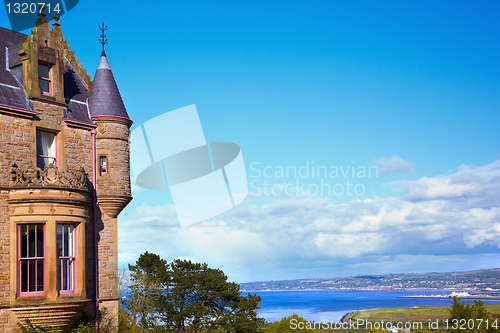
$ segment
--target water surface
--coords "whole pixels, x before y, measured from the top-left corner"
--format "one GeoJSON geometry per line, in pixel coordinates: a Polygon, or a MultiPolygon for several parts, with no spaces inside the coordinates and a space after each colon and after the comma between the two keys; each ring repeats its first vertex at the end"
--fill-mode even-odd
{"type": "MultiPolygon", "coordinates": [[[[379,308],[407,307],[416,306],[437,305],[446,306],[450,305],[450,300],[446,298],[441,299],[437,298],[397,298],[397,296],[405,296],[447,294],[452,292],[448,290],[430,290],[408,291],[400,290],[378,291],[352,290],[333,290],[331,291],[272,291],[252,292],[250,293],[260,295],[262,300],[261,309],[259,312],[260,317],[265,318],[267,322],[275,321],[281,318],[295,313],[310,321],[322,321],[324,320],[338,322],[346,313],[356,310],[379,308]]],[[[500,303],[498,300],[482,300],[484,304],[495,303],[500,303]]]]}

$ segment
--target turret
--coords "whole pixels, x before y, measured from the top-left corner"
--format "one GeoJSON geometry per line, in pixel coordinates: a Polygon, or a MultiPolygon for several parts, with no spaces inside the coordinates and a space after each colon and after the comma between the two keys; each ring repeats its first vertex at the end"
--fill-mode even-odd
{"type": "Polygon", "coordinates": [[[88,101],[91,119],[98,123],[95,140],[95,180],[97,200],[99,208],[95,226],[96,232],[98,266],[97,270],[98,278],[98,297],[99,307],[104,307],[108,309],[109,318],[117,325],[118,311],[118,301],[120,297],[118,293],[118,253],[117,216],[131,200],[130,167],[130,160],[129,141],[131,121],[128,116],[104,50],[104,42],[103,49],[90,91],[88,101]]]}
{"type": "Polygon", "coordinates": [[[128,115],[104,51],[103,51],[100,58],[89,95],[89,106],[91,118],[96,121],[98,125],[96,139],[96,190],[100,207],[111,217],[116,217],[131,199],[129,137],[129,129],[132,123],[128,115]]]}

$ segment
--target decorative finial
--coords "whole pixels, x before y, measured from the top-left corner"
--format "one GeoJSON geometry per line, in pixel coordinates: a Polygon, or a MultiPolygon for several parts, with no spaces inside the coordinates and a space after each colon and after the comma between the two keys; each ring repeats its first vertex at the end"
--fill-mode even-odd
{"type": "Polygon", "coordinates": [[[59,21],[60,17],[56,12],[53,16],[54,21],[53,26],[55,27],[59,27],[61,24],[57,21],[59,21]]]}
{"type": "Polygon", "coordinates": [[[60,18],[60,16],[56,13],[54,13],[53,18],[54,19],[53,28],[52,32],[58,37],[62,37],[62,33],[60,27],[61,24],[58,22],[60,18]]]}
{"type": "Polygon", "coordinates": [[[45,18],[46,14],[44,13],[45,5],[43,4],[39,4],[38,9],[39,7],[39,12],[38,14],[39,18],[37,19],[36,24],[37,26],[42,24],[44,23],[48,23],[48,20],[45,18]]]}
{"type": "Polygon", "coordinates": [[[104,54],[104,47],[108,42],[107,38],[105,34],[105,30],[106,31],[108,26],[103,23],[105,22],[102,22],[102,25],[98,26],[101,31],[101,35],[100,36],[99,41],[102,45],[102,54],[104,54]]]}
{"type": "Polygon", "coordinates": [[[43,16],[44,17],[46,16],[45,12],[44,14],[45,4],[39,4],[38,6],[39,12],[38,16],[41,17],[43,16]]]}

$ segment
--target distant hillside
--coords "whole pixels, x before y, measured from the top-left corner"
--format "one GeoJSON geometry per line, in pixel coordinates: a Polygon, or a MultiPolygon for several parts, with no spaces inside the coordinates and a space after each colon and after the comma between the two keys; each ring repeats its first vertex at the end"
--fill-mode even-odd
{"type": "Polygon", "coordinates": [[[365,275],[336,278],[269,281],[244,283],[240,284],[242,290],[247,291],[280,290],[328,290],[351,289],[371,289],[375,290],[392,289],[443,289],[447,288],[468,289],[473,289],[491,291],[492,289],[500,292],[500,268],[485,269],[461,272],[435,273],[429,273],[419,274],[415,273],[403,274],[373,275],[365,275]]]}

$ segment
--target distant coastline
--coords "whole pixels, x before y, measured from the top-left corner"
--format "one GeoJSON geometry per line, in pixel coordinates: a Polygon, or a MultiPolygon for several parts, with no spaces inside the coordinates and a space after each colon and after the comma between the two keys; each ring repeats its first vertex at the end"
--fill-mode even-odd
{"type": "MultiPolygon", "coordinates": [[[[251,292],[299,292],[322,291],[391,291],[415,292],[424,291],[426,292],[442,290],[453,291],[457,288],[398,288],[390,289],[384,288],[380,289],[352,288],[326,289],[275,289],[253,290],[240,289],[239,291],[248,293],[251,292]]],[[[490,295],[485,291],[480,291],[481,295],[473,294],[464,295],[458,294],[454,295],[453,293],[446,295],[429,295],[419,294],[421,295],[398,296],[398,298],[447,298],[455,296],[459,298],[482,299],[500,299],[500,290],[495,290],[490,292],[499,295],[490,295]]],[[[476,289],[463,288],[462,290],[474,290],[476,289]]]]}
{"type": "MultiPolygon", "coordinates": [[[[300,292],[323,291],[368,291],[366,292],[373,291],[402,291],[415,292],[422,291],[443,290],[447,290],[451,291],[456,289],[454,288],[408,288],[410,289],[400,288],[389,289],[385,288],[378,289],[376,288],[372,289],[362,288],[343,288],[333,289],[335,288],[329,289],[274,289],[252,290],[240,289],[240,291],[246,293],[257,292],[261,293],[268,292],[300,292]]],[[[402,298],[409,297],[415,297],[419,298],[430,297],[432,296],[419,295],[415,296],[401,296],[402,298]]]]}
{"type": "MultiPolygon", "coordinates": [[[[465,296],[459,297],[457,298],[464,299],[473,299],[496,300],[500,300],[500,296],[489,296],[485,295],[481,296],[477,295],[471,295],[469,296],[465,296]]],[[[451,296],[441,295],[432,295],[428,296],[424,295],[418,295],[414,296],[397,296],[397,298],[447,298],[451,296]]]]}
{"type": "Polygon", "coordinates": [[[498,293],[500,297],[500,268],[494,268],[460,272],[428,273],[417,273],[374,275],[367,275],[333,278],[307,279],[287,280],[264,281],[240,283],[241,290],[246,292],[283,291],[303,291],[326,290],[366,290],[370,291],[389,290],[457,290],[468,291],[472,290],[478,293],[498,293]]]}
{"type": "Polygon", "coordinates": [[[262,301],[262,308],[260,312],[266,320],[271,321],[277,320],[292,313],[296,313],[309,320],[320,321],[325,318],[331,319],[335,321],[348,321],[355,311],[379,308],[383,309],[410,306],[428,307],[445,306],[450,295],[455,295],[462,299],[481,299],[488,303],[500,303],[500,268],[460,272],[411,274],[368,275],[332,278],[249,282],[240,284],[240,290],[245,293],[255,293],[260,294],[262,301]],[[358,293],[357,297],[353,297],[352,293],[358,293]]]}

